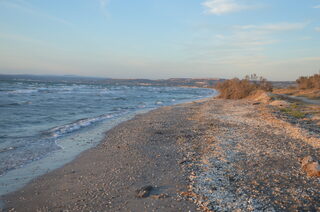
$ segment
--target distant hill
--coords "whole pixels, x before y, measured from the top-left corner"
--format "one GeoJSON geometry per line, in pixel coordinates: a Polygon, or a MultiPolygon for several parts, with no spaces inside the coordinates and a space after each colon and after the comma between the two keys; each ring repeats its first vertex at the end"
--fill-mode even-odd
{"type": "Polygon", "coordinates": [[[102,84],[117,85],[132,85],[155,86],[176,86],[199,87],[213,87],[215,84],[224,79],[212,78],[203,78],[199,79],[191,78],[176,78],[156,80],[144,79],[116,79],[108,78],[86,77],[70,75],[61,76],[43,75],[0,75],[0,81],[28,81],[51,82],[78,83],[102,84]]]}
{"type": "MultiPolygon", "coordinates": [[[[179,86],[194,87],[211,88],[215,86],[219,81],[223,81],[226,79],[212,78],[174,78],[157,80],[143,79],[115,79],[109,78],[87,77],[71,75],[58,76],[50,75],[0,75],[0,80],[29,81],[52,82],[75,83],[101,84],[116,85],[131,85],[154,86],[179,86]]],[[[292,86],[294,86],[296,83],[292,81],[272,81],[273,86],[277,88],[282,88],[292,86]]]]}
{"type": "Polygon", "coordinates": [[[285,88],[295,86],[297,85],[295,81],[271,81],[272,84],[274,88],[285,88]]]}
{"type": "Polygon", "coordinates": [[[78,83],[85,82],[95,82],[103,80],[105,80],[105,78],[89,77],[78,76],[72,75],[54,76],[56,75],[21,75],[8,75],[0,74],[0,80],[6,80],[25,81],[36,81],[49,82],[47,81],[56,82],[80,82],[78,83]]]}

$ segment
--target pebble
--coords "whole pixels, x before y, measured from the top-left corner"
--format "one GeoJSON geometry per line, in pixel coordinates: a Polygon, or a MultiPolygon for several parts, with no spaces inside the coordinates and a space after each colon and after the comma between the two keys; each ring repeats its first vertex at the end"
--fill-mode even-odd
{"type": "Polygon", "coordinates": [[[150,185],[146,185],[148,186],[145,186],[141,188],[136,191],[136,196],[139,198],[145,198],[149,196],[151,192],[154,188],[154,187],[150,185]]]}

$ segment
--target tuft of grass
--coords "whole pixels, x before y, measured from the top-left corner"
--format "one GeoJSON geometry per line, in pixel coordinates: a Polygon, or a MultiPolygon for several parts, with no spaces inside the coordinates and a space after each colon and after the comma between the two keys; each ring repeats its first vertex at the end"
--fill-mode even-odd
{"type": "Polygon", "coordinates": [[[291,103],[290,106],[290,108],[295,109],[299,110],[297,109],[301,108],[302,105],[300,104],[302,103],[294,102],[296,103],[291,103]]]}
{"type": "Polygon", "coordinates": [[[297,104],[291,104],[289,107],[285,108],[281,108],[280,111],[286,114],[295,118],[299,118],[300,119],[306,117],[306,113],[303,112],[299,110],[299,109],[297,104]]]}

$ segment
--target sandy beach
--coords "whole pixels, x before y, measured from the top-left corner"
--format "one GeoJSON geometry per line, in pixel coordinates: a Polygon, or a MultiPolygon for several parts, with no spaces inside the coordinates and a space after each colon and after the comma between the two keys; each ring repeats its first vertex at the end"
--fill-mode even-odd
{"type": "Polygon", "coordinates": [[[106,137],[98,146],[83,153],[70,163],[33,181],[17,192],[2,197],[6,205],[4,211],[194,211],[199,210],[210,211],[320,211],[319,178],[307,176],[301,168],[301,157],[312,156],[316,161],[320,159],[320,143],[319,136],[279,118],[268,105],[260,104],[245,100],[238,101],[230,100],[207,99],[201,101],[160,108],[136,117],[117,126],[106,133],[106,137]],[[145,193],[139,189],[146,187],[145,193]]]}

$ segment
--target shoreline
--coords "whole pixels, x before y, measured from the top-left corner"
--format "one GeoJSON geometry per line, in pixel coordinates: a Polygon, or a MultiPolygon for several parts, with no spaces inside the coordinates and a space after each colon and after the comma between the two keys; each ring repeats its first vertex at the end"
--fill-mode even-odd
{"type": "Polygon", "coordinates": [[[0,196],[6,195],[16,191],[22,188],[30,182],[35,179],[43,175],[47,174],[56,169],[58,169],[74,160],[82,153],[100,144],[104,139],[107,132],[114,127],[121,123],[131,119],[136,115],[146,113],[151,110],[139,110],[121,117],[108,121],[104,123],[100,123],[100,126],[85,130],[84,132],[78,132],[74,134],[61,139],[55,141],[55,144],[61,148],[60,150],[52,152],[43,158],[29,163],[20,168],[11,170],[1,176],[0,184],[0,196]],[[91,142],[88,142],[86,136],[84,136],[90,134],[95,134],[95,137],[91,137],[91,142]],[[77,144],[74,144],[74,140],[78,139],[77,140],[77,144]],[[63,144],[59,143],[63,142],[63,144]],[[85,137],[82,139],[80,138],[85,137]]]}
{"type": "Polygon", "coordinates": [[[307,177],[300,167],[300,158],[309,155],[316,159],[320,158],[319,139],[314,138],[295,126],[274,117],[267,105],[258,104],[245,100],[238,101],[207,98],[201,100],[170,106],[165,106],[136,116],[132,119],[121,123],[107,132],[104,140],[97,146],[82,153],[73,161],[60,168],[34,180],[22,189],[3,197],[6,202],[7,210],[15,207],[14,211],[58,211],[62,210],[77,211],[151,211],[194,211],[198,208],[204,211],[227,209],[228,210],[256,210],[261,211],[296,210],[316,210],[320,208],[320,200],[318,179],[307,177]],[[151,195],[146,198],[138,198],[135,191],[145,186],[152,186],[151,195]]]}
{"type": "MultiPolygon", "coordinates": [[[[82,152],[76,156],[70,161],[69,161],[65,164],[64,165],[52,170],[51,171],[38,176],[26,184],[21,188],[12,192],[6,194],[1,196],[1,201],[6,201],[6,197],[14,195],[17,193],[24,190],[25,188],[32,187],[33,184],[38,184],[35,182],[41,181],[49,176],[55,175],[54,173],[59,171],[60,170],[65,168],[65,167],[75,163],[81,158],[85,156],[82,155],[93,154],[87,152],[95,152],[95,150],[100,148],[103,144],[107,138],[110,131],[114,131],[114,128],[118,128],[122,125],[126,125],[126,123],[131,121],[137,118],[138,117],[143,116],[156,111],[159,110],[166,110],[166,108],[175,107],[179,107],[179,105],[184,105],[196,102],[199,102],[206,101],[212,98],[213,97],[206,97],[206,98],[180,103],[170,106],[164,106],[157,108],[148,110],[140,111],[137,112],[133,114],[131,114],[129,120],[128,118],[123,121],[121,121],[104,132],[104,137],[97,145],[97,146],[92,147],[82,152]]],[[[5,204],[1,207],[4,207],[6,211],[8,209],[7,204],[5,204]]],[[[33,212],[33,209],[29,210],[33,212]]],[[[18,209],[17,209],[18,212],[20,210],[18,209]]],[[[14,207],[15,209],[16,210],[16,207],[14,207]]]]}
{"type": "MultiPolygon", "coordinates": [[[[20,189],[31,181],[56,169],[60,168],[66,164],[69,163],[75,159],[83,152],[100,144],[104,139],[107,132],[114,127],[121,123],[129,120],[133,118],[137,115],[146,113],[165,106],[160,105],[154,108],[142,108],[119,117],[99,123],[98,126],[92,126],[79,132],[63,137],[54,142],[60,147],[60,150],[51,152],[47,155],[39,160],[28,163],[22,167],[8,171],[1,176],[0,185],[0,196],[11,193],[20,189]]],[[[183,104],[192,101],[192,100],[177,101],[174,105],[183,104]]],[[[201,99],[211,98],[210,96],[201,99]]],[[[196,99],[195,101],[202,100],[200,99],[196,99]]],[[[213,91],[213,95],[217,94],[213,91]]],[[[0,209],[1,207],[1,201],[0,203],[0,209]]]]}

